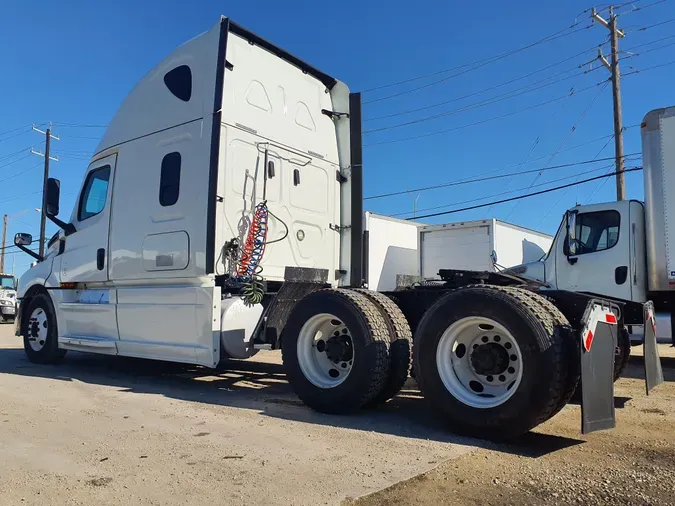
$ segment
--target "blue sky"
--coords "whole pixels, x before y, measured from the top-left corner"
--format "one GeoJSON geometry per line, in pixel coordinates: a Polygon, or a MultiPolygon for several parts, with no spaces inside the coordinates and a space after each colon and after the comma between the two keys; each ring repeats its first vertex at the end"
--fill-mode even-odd
{"type": "MultiPolygon", "coordinates": [[[[50,173],[62,181],[62,217],[68,217],[83,174],[103,129],[68,125],[106,125],[129,90],[152,66],[183,42],[213,26],[222,13],[348,84],[353,91],[365,90],[470,63],[525,46],[576,24],[556,39],[451,78],[468,67],[364,94],[364,131],[420,120],[425,121],[364,135],[365,196],[416,188],[491,173],[531,170],[546,166],[613,156],[611,87],[594,86],[608,78],[608,73],[597,65],[575,68],[595,57],[595,46],[607,40],[608,30],[590,23],[587,2],[492,2],[484,7],[472,2],[378,0],[369,2],[346,0],[338,3],[287,1],[230,2],[157,0],[108,2],[72,1],[65,3],[38,1],[10,3],[3,8],[0,31],[4,70],[0,85],[0,132],[20,129],[0,136],[0,213],[11,215],[8,239],[20,230],[38,235],[42,159],[23,150],[28,147],[43,148],[43,137],[24,126],[52,121],[61,141],[53,141],[53,153],[60,157],[50,173]],[[413,113],[377,119],[441,102],[449,103],[413,113]],[[426,88],[381,101],[371,101],[427,84],[426,88]],[[546,70],[503,86],[498,86],[549,66],[546,70]],[[384,142],[441,132],[446,133],[388,143],[384,142]],[[476,102],[495,98],[495,102],[478,108],[476,102]],[[511,91],[517,96],[501,100],[500,96],[511,91]],[[426,117],[450,112],[432,121],[426,117]]],[[[643,0],[633,4],[645,10],[631,11],[631,6],[621,7],[619,23],[628,33],[620,48],[637,50],[622,54],[624,126],[636,125],[650,109],[674,105],[672,89],[675,65],[627,75],[631,72],[672,61],[675,38],[654,42],[672,35],[675,22],[643,30],[639,28],[675,18],[673,1],[643,0]]],[[[433,223],[496,217],[553,234],[563,211],[578,202],[611,200],[616,197],[613,179],[602,185],[598,182],[511,203],[424,220],[433,223]]],[[[589,165],[422,192],[417,200],[421,215],[427,208],[454,204],[454,208],[517,195],[525,190],[470,203],[461,203],[534,185],[531,191],[575,181],[569,178],[591,170],[587,177],[609,172],[608,161],[589,165]]],[[[367,210],[387,214],[411,212],[416,194],[366,201],[367,210]]],[[[627,174],[628,198],[642,199],[642,177],[640,173],[627,174]]],[[[625,132],[625,153],[640,152],[639,127],[625,132]]],[[[16,271],[23,271],[31,259],[20,253],[16,258],[16,271]]],[[[626,166],[639,165],[639,158],[626,166]]]]}

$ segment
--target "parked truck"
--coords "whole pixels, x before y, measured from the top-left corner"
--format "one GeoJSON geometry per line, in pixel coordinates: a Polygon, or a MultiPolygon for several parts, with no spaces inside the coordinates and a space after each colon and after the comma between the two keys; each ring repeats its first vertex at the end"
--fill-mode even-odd
{"type": "MultiPolygon", "coordinates": [[[[361,98],[341,82],[224,17],[214,28],[182,45],[147,74],[128,95],[109,124],[85,174],[73,212],[67,222],[59,217],[60,182],[49,178],[43,200],[47,217],[61,228],[43,258],[28,249],[32,236],[17,233],[14,243],[39,261],[20,278],[17,329],[31,362],[52,363],[61,360],[69,350],[190,363],[215,368],[223,357],[245,359],[262,349],[280,349],[289,383],[305,405],[325,413],[348,413],[389,400],[401,389],[415,360],[416,378],[425,397],[445,414],[451,428],[473,435],[494,438],[518,436],[545,421],[565,406],[582,376],[582,428],[586,432],[614,426],[612,368],[617,324],[623,324],[623,303],[561,290],[537,291],[538,284],[498,273],[467,271],[440,271],[439,281],[387,292],[364,290],[361,122],[361,98]],[[415,330],[413,358],[411,324],[415,330]]],[[[648,389],[659,383],[660,363],[656,355],[648,363],[648,389]]],[[[651,305],[642,306],[650,319],[651,305]]]]}
{"type": "Polygon", "coordinates": [[[675,106],[648,112],[641,125],[644,190],[645,202],[635,200],[617,201],[574,207],[565,213],[549,252],[543,259],[515,267],[509,272],[542,282],[551,288],[592,294],[624,303],[624,321],[627,326],[643,325],[642,304],[649,300],[653,301],[657,312],[670,314],[671,336],[675,336],[672,330],[675,326],[675,189],[675,106]]]}
{"type": "Polygon", "coordinates": [[[17,281],[13,274],[0,273],[0,322],[12,322],[15,320],[16,306],[17,301],[16,296],[17,281]]]}

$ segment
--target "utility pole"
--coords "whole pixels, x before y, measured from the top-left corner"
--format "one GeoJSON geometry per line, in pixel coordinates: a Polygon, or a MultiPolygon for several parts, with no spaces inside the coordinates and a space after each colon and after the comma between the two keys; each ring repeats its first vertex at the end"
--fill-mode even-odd
{"type": "Polygon", "coordinates": [[[625,37],[625,33],[617,28],[617,17],[613,10],[613,7],[609,6],[609,21],[602,18],[593,7],[592,12],[592,19],[609,29],[610,33],[611,47],[611,62],[604,57],[600,48],[598,51],[598,58],[606,68],[610,71],[613,93],[614,129],[616,168],[617,201],[626,200],[626,195],[624,165],[622,110],[620,84],[619,53],[618,43],[619,37],[625,37]]]}
{"type": "Polygon", "coordinates": [[[4,273],[5,255],[6,241],[6,237],[8,222],[8,216],[6,213],[3,218],[3,222],[2,245],[2,251],[0,255],[0,273],[4,273]]]}
{"type": "Polygon", "coordinates": [[[45,201],[47,188],[47,183],[49,176],[49,160],[59,161],[57,157],[50,157],[50,139],[60,140],[60,138],[51,134],[51,122],[49,127],[44,131],[40,130],[33,125],[33,130],[45,135],[45,151],[44,153],[36,151],[31,148],[31,153],[44,157],[45,161],[44,165],[43,186],[42,206],[41,211],[40,235],[39,252],[40,257],[44,257],[45,243],[46,213],[46,205],[45,201]]]}

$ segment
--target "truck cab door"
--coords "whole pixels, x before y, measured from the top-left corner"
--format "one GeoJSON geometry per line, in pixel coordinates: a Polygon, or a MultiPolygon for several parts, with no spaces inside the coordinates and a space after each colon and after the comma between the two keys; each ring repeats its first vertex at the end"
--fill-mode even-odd
{"type": "Polygon", "coordinates": [[[109,235],[111,190],[117,155],[113,154],[92,163],[88,170],[70,222],[75,226],[75,232],[67,236],[64,249],[61,256],[60,282],[92,283],[108,281],[108,243],[109,235]]]}
{"type": "Polygon", "coordinates": [[[630,202],[624,201],[581,207],[574,210],[575,216],[571,219],[572,241],[568,241],[567,226],[561,227],[558,238],[555,242],[556,254],[556,284],[559,289],[580,292],[585,292],[608,296],[625,300],[632,300],[631,257],[631,235],[630,202]]]}

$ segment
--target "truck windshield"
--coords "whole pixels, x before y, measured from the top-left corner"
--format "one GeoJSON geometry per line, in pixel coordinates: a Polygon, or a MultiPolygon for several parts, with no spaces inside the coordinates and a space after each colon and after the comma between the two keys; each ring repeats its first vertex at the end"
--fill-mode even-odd
{"type": "Polygon", "coordinates": [[[0,276],[0,287],[3,289],[14,289],[15,285],[14,277],[12,276],[0,276]]]}

